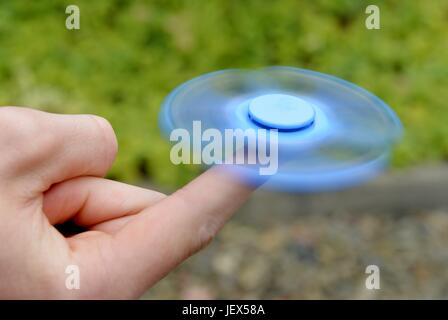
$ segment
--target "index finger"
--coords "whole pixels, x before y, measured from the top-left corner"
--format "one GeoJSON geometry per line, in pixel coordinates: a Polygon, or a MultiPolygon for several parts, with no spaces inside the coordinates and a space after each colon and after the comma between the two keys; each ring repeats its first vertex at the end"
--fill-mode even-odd
{"type": "Polygon", "coordinates": [[[116,272],[129,274],[129,270],[126,266],[135,266],[131,276],[142,284],[142,291],[162,277],[181,262],[210,242],[224,224],[249,197],[254,188],[246,184],[236,176],[215,166],[184,187],[141,214],[128,224],[116,235],[115,241],[116,259],[122,263],[116,264],[116,272]]]}

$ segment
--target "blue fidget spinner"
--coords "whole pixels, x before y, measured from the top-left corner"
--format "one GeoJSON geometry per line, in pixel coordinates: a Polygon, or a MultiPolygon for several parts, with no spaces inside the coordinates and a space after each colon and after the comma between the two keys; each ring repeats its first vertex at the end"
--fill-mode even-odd
{"type": "Polygon", "coordinates": [[[193,137],[200,131],[207,137],[199,142],[198,153],[212,140],[223,139],[214,150],[211,161],[206,158],[205,164],[220,164],[236,172],[249,183],[260,184],[264,187],[283,191],[304,192],[316,192],[340,189],[358,184],[376,176],[386,168],[392,148],[402,135],[402,126],[396,114],[379,98],[358,86],[336,77],[313,71],[289,67],[271,67],[259,70],[226,70],[209,73],[181,84],[168,95],[162,106],[159,121],[162,130],[168,137],[179,128],[193,137]],[[239,134],[241,139],[239,147],[230,152],[224,148],[229,142],[224,139],[231,136],[236,139],[239,134]],[[252,157],[256,163],[232,160],[252,157]],[[263,170],[273,169],[267,174],[262,174],[263,170]],[[275,165],[267,161],[276,161],[275,165]],[[251,138],[256,140],[253,145],[251,138]]]}

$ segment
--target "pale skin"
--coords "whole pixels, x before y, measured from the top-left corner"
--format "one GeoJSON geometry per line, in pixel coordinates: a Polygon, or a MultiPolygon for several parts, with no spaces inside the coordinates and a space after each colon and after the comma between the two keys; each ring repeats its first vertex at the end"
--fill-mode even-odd
{"type": "Polygon", "coordinates": [[[113,181],[104,178],[115,159],[118,148],[115,134],[111,126],[105,119],[90,115],[57,115],[26,108],[10,107],[0,107],[0,299],[122,299],[137,298],[183,261],[209,243],[225,223],[248,198],[253,189],[218,168],[212,168],[178,191],[168,196],[158,192],[113,181]],[[78,265],[80,273],[80,290],[68,290],[66,286],[66,268],[70,265],[78,265]],[[66,238],[54,226],[71,220],[87,230],[66,238]]]}

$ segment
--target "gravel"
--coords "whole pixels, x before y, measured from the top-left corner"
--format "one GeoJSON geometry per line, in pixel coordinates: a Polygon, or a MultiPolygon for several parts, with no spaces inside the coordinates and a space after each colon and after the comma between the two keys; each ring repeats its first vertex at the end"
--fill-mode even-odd
{"type": "Polygon", "coordinates": [[[210,246],[187,261],[146,293],[142,299],[377,299],[448,298],[448,200],[446,196],[448,180],[448,167],[439,168],[426,168],[390,174],[366,186],[340,193],[305,196],[278,194],[258,191],[251,200],[223,229],[210,246]],[[364,284],[368,276],[365,272],[367,265],[378,265],[380,272],[380,290],[368,290],[364,284]]]}
{"type": "Polygon", "coordinates": [[[149,291],[143,299],[216,299],[366,299],[403,298],[448,298],[448,211],[436,210],[435,211],[394,214],[387,214],[376,212],[336,212],[324,214],[303,214],[284,222],[279,218],[271,224],[258,225],[241,222],[245,212],[228,223],[212,244],[206,249],[190,259],[149,291]],[[373,264],[380,268],[380,290],[369,290],[365,288],[366,267],[373,264]]]}

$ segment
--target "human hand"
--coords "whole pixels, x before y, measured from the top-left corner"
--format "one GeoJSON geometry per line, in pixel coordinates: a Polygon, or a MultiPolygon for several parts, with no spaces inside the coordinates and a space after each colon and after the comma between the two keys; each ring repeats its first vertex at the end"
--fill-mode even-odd
{"type": "Polygon", "coordinates": [[[237,209],[249,196],[252,190],[231,176],[214,167],[171,196],[102,178],[113,163],[117,150],[117,142],[112,128],[106,120],[95,116],[83,115],[57,115],[25,108],[1,107],[0,112],[0,298],[62,299],[137,298],[176,266],[208,243],[237,209]],[[80,290],[69,290],[66,286],[66,268],[72,265],[78,266],[80,273],[80,290]],[[87,230],[68,238],[64,237],[53,225],[71,221],[87,230]]]}

